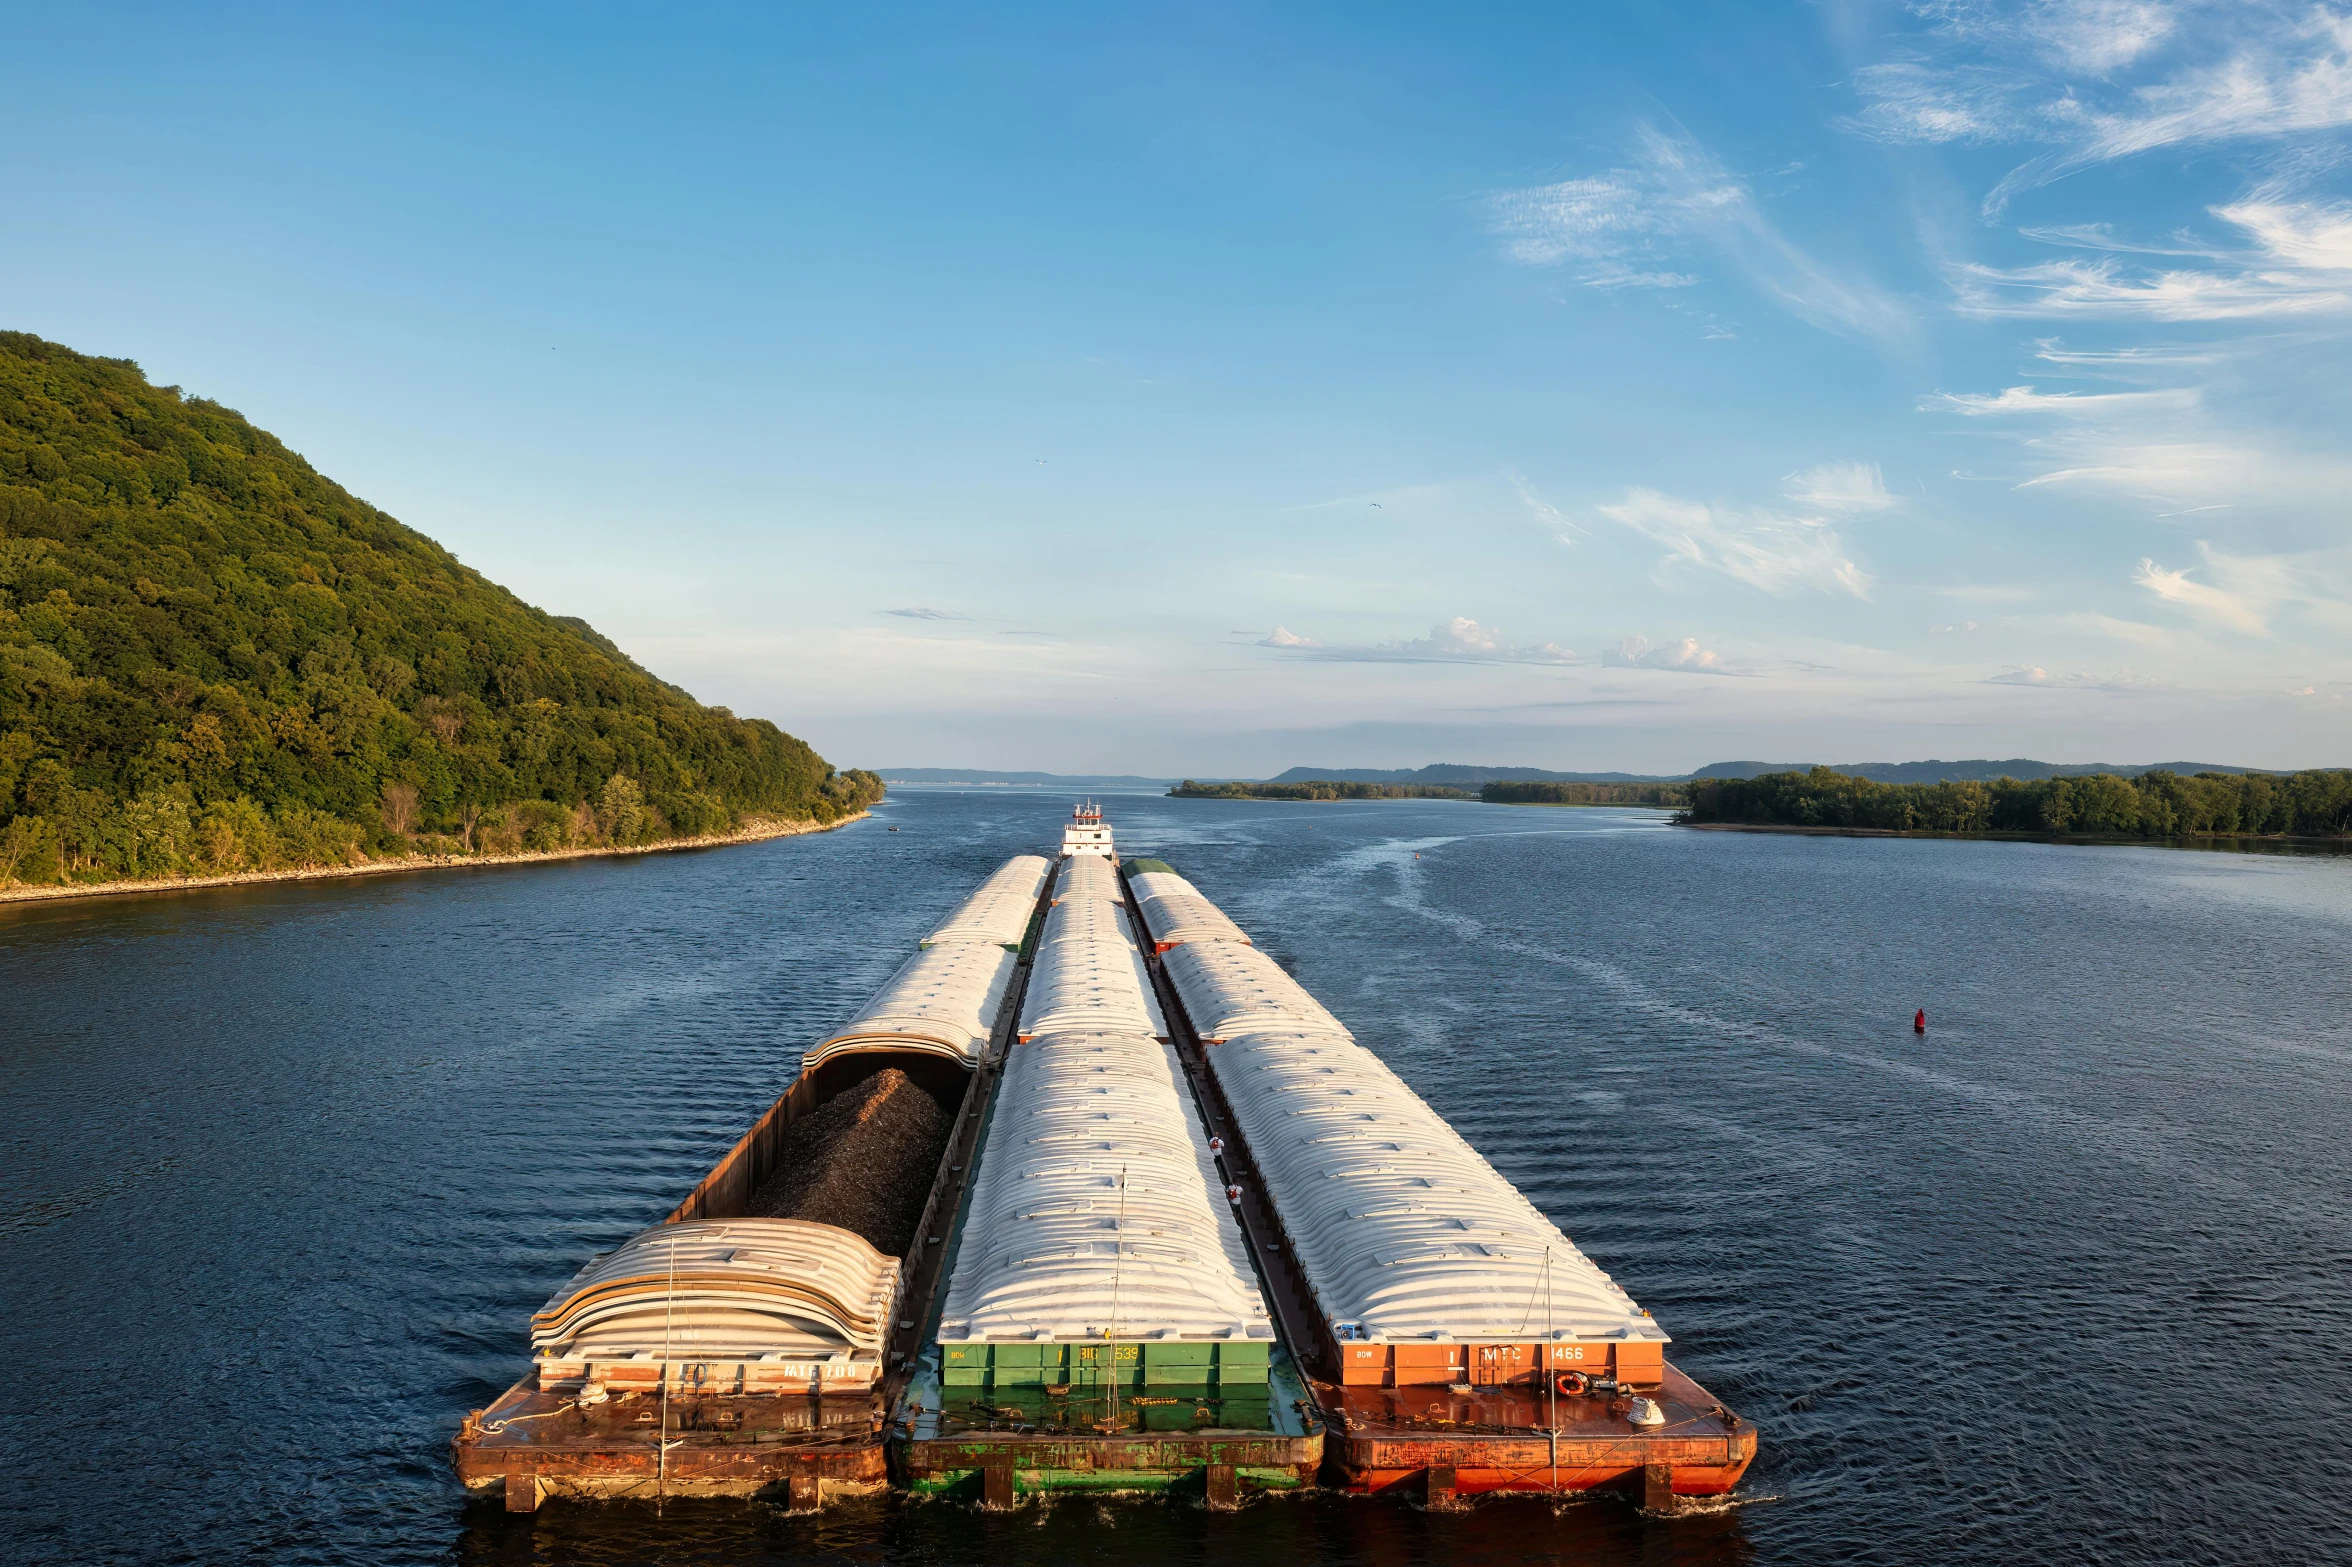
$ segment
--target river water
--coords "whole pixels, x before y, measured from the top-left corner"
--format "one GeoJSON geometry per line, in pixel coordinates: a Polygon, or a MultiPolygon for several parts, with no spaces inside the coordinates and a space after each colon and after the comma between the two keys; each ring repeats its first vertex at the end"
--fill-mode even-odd
{"type": "Polygon", "coordinates": [[[1652,813],[1403,802],[1302,806],[1111,796],[1122,849],[1169,858],[1239,919],[1675,1334],[1674,1359],[1762,1430],[1740,1504],[1707,1517],[1647,1521],[1618,1501],[1493,1503],[1456,1517],[1331,1496],[1263,1500],[1228,1518],[1161,1501],[1064,1500],[995,1518],[952,1504],[873,1499],[802,1520],[753,1503],[550,1505],[529,1518],[465,1496],[443,1458],[454,1424],[520,1374],[527,1316],[586,1257],[660,1217],[792,1077],[800,1043],[843,1017],[986,870],[1056,839],[1068,797],[1028,790],[901,790],[869,821],[829,834],[712,851],[0,910],[0,1469],[0,1559],[45,1562],[1587,1563],[2291,1562],[2352,1559],[2352,1303],[2352,859],[1709,833],[1671,828],[1652,813]]]}

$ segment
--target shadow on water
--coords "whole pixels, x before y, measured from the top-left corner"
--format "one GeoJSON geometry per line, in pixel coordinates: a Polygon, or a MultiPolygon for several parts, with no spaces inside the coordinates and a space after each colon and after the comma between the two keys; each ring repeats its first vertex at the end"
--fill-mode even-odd
{"type": "Polygon", "coordinates": [[[674,1502],[658,1517],[650,1504],[547,1503],[536,1515],[509,1515],[496,1500],[468,1504],[451,1559],[467,1567],[726,1563],[738,1567],[825,1562],[906,1564],[910,1567],[1018,1567],[1089,1562],[1360,1567],[1539,1567],[1543,1564],[1621,1564],[1625,1567],[1744,1567],[1754,1559],[1738,1508],[1668,1520],[1648,1517],[1616,1497],[1556,1505],[1535,1499],[1488,1502],[1454,1514],[1429,1514],[1397,1502],[1325,1494],[1258,1499],[1234,1515],[1211,1514],[1196,1505],[1142,1498],[1060,1497],[1028,1500],[1012,1514],[988,1514],[961,1503],[874,1498],[835,1504],[818,1515],[791,1515],[752,1502],[674,1502]]]}

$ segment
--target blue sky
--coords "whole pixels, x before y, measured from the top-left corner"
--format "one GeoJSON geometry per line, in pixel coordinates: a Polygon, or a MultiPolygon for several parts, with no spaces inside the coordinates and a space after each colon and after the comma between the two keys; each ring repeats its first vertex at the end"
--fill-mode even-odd
{"type": "Polygon", "coordinates": [[[2324,3],[1945,4],[473,10],[45,8],[15,17],[0,122],[0,319],[239,407],[342,482],[544,608],[582,615],[702,698],[780,721],[841,763],[1216,773],[1447,760],[1674,770],[1721,758],[1864,760],[2023,754],[2065,760],[2352,764],[2352,353],[2352,5],[2324,3]]]}

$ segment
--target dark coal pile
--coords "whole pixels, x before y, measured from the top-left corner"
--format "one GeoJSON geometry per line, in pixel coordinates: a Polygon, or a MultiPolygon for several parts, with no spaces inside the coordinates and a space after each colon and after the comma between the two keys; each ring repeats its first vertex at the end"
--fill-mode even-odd
{"type": "Polygon", "coordinates": [[[900,1071],[891,1068],[850,1087],[789,1127],[776,1169],[750,1199],[749,1215],[810,1220],[850,1230],[885,1254],[906,1257],[948,1139],[952,1120],[936,1100],[900,1071]]]}

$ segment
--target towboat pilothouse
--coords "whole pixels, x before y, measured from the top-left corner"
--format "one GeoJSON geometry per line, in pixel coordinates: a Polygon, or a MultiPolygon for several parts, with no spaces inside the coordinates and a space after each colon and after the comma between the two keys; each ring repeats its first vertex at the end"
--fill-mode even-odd
{"type": "Polygon", "coordinates": [[[1098,802],[1087,800],[1074,805],[1071,818],[1065,826],[1061,854],[1066,859],[1082,855],[1093,856],[1116,861],[1112,831],[1105,821],[1102,808],[1098,802]]]}

